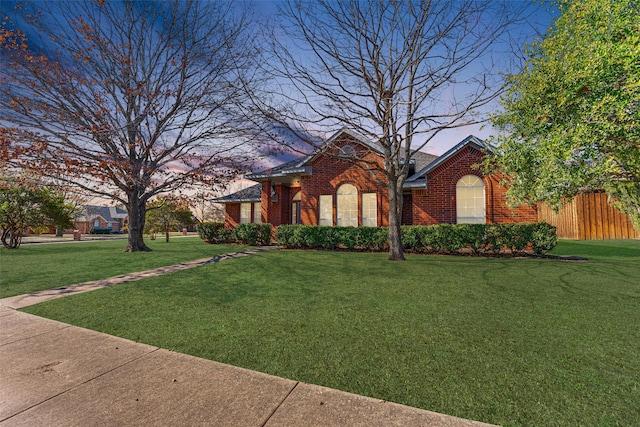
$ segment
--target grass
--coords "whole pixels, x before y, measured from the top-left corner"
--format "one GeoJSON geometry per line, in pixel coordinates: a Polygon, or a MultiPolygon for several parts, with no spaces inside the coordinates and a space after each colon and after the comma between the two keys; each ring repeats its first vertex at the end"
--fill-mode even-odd
{"type": "Polygon", "coordinates": [[[25,244],[16,250],[0,249],[0,298],[6,297],[129,273],[217,255],[226,252],[233,252],[242,249],[236,246],[217,246],[205,244],[198,238],[172,239],[168,244],[163,240],[147,240],[146,243],[153,251],[149,253],[125,253],[127,240],[111,240],[41,245],[25,244]]]}
{"type": "Polygon", "coordinates": [[[409,256],[406,263],[386,262],[386,254],[282,251],[263,253],[156,278],[65,298],[30,307],[24,311],[158,346],[263,372],[457,416],[508,426],[581,425],[640,425],[640,240],[593,242],[561,242],[554,253],[587,257],[588,262],[571,262],[545,259],[493,259],[439,256],[409,256]]]}

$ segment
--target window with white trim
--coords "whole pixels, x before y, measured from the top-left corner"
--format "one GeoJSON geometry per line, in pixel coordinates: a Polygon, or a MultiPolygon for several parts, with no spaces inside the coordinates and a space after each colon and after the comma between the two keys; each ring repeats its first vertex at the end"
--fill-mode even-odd
{"type": "Polygon", "coordinates": [[[252,205],[253,204],[248,202],[246,203],[241,203],[240,208],[240,224],[246,223],[250,223],[251,221],[252,215],[251,209],[252,205]]]}
{"type": "Polygon", "coordinates": [[[253,222],[256,223],[261,223],[262,221],[262,215],[261,217],[262,211],[261,206],[261,202],[254,202],[253,205],[253,222]]]}
{"type": "Polygon", "coordinates": [[[301,222],[300,214],[301,210],[301,193],[299,190],[294,196],[292,199],[291,212],[291,223],[294,224],[300,224],[301,222]]]}
{"type": "Polygon", "coordinates": [[[362,193],[362,226],[377,227],[377,193],[362,193]]]}
{"type": "Polygon", "coordinates": [[[485,202],[485,189],[482,179],[474,175],[465,175],[457,182],[456,189],[456,207],[457,223],[480,224],[486,223],[485,202]]]}
{"type": "Polygon", "coordinates": [[[319,221],[318,225],[323,226],[333,226],[333,195],[319,195],[319,221]]]}
{"type": "Polygon", "coordinates": [[[343,184],[337,189],[337,226],[358,226],[358,195],[356,187],[351,184],[343,184]]]}

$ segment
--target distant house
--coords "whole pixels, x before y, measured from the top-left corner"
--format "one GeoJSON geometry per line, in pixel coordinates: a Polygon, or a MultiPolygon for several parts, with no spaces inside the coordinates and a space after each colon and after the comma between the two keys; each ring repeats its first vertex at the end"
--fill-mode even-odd
{"type": "MultiPolygon", "coordinates": [[[[225,204],[225,227],[234,227],[241,223],[268,222],[275,226],[283,224],[298,224],[336,226],[387,226],[389,208],[388,193],[382,173],[364,169],[356,164],[360,161],[383,165],[382,150],[377,144],[348,129],[343,129],[334,135],[317,151],[294,161],[244,177],[259,183],[253,186],[215,200],[225,204]]],[[[487,175],[473,165],[480,164],[492,148],[476,137],[470,135],[440,157],[418,151],[413,157],[409,176],[403,188],[404,201],[402,223],[408,225],[422,225],[442,223],[486,223],[533,222],[537,220],[536,207],[520,207],[512,209],[506,205],[506,188],[500,185],[500,174],[487,175]]]]}
{"type": "Polygon", "coordinates": [[[91,229],[109,229],[113,232],[121,232],[123,228],[128,222],[128,212],[116,206],[97,206],[87,205],[81,209],[80,215],[75,218],[74,223],[75,228],[84,234],[90,233],[91,229]]]}

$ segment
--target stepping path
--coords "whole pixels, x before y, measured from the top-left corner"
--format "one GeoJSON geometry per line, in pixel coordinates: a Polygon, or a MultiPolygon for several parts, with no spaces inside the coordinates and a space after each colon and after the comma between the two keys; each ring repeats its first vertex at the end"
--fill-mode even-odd
{"type": "Polygon", "coordinates": [[[148,278],[214,263],[276,249],[278,248],[274,246],[267,246],[240,251],[216,256],[212,258],[205,258],[138,272],[129,273],[104,279],[92,281],[56,288],[0,299],[0,305],[9,308],[18,309],[54,299],[85,292],[148,278]]]}

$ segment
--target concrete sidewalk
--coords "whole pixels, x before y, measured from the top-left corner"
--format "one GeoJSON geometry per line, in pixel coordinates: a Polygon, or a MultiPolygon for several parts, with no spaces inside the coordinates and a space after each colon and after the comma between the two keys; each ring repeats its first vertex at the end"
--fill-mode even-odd
{"type": "Polygon", "coordinates": [[[23,313],[4,306],[0,308],[0,426],[187,426],[198,425],[233,426],[480,426],[484,424],[268,375],[169,351],[23,313]]]}

